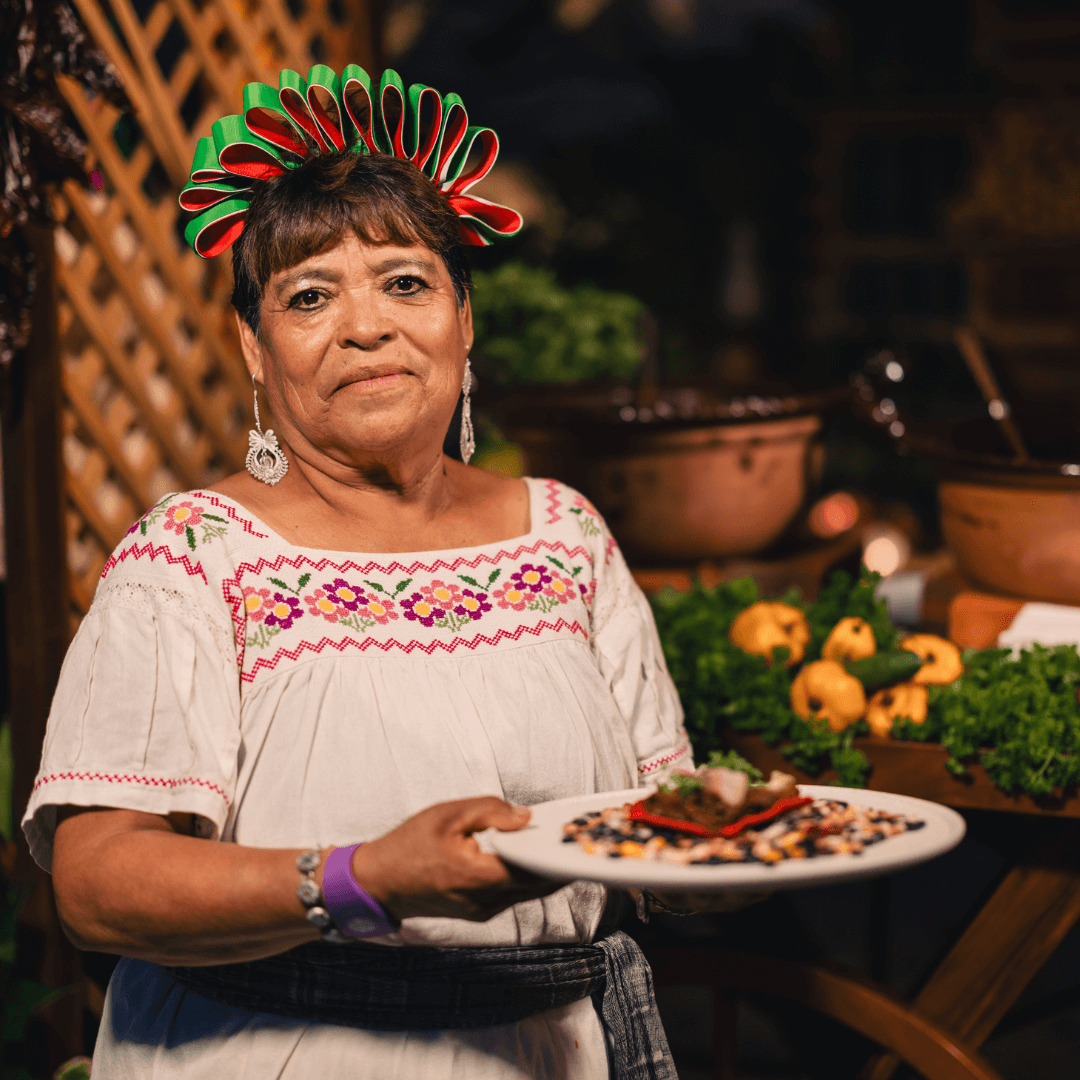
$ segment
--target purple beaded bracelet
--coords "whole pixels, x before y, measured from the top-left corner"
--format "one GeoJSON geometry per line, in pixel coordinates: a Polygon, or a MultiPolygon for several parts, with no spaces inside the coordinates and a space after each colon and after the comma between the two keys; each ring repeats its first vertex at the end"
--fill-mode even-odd
{"type": "Polygon", "coordinates": [[[322,890],[326,909],[334,925],[347,937],[358,939],[385,935],[396,930],[399,924],[388,915],[377,901],[355,881],[351,867],[352,855],[361,844],[355,844],[349,847],[332,849],[324,865],[322,890]]]}

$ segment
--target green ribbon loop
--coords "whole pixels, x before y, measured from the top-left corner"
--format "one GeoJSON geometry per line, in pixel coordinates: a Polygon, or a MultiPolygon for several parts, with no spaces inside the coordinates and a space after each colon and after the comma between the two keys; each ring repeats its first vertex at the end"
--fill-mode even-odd
{"type": "Polygon", "coordinates": [[[280,72],[278,89],[261,82],[248,83],[243,92],[243,114],[224,116],[213,124],[211,137],[199,139],[188,183],[179,195],[180,206],[192,214],[183,235],[199,256],[210,258],[227,249],[242,232],[254,182],[270,182],[314,155],[347,152],[391,155],[412,162],[447,198],[460,221],[461,242],[482,247],[519,231],[524,221],[516,211],[467,193],[492,169],[499,153],[499,139],[492,129],[470,126],[465,106],[457,94],[440,95],[434,88],[419,83],[406,87],[395,70],[383,71],[376,88],[366,70],[349,64],[339,76],[326,65],[315,64],[305,78],[288,68],[280,72]]]}

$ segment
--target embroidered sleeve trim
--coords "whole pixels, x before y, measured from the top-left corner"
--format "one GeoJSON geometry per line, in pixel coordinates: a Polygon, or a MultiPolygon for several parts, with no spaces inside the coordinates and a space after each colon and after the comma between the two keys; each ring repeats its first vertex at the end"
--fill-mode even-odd
{"type": "Polygon", "coordinates": [[[683,747],[660,756],[649,759],[638,766],[639,775],[644,776],[652,774],[678,760],[689,752],[689,747],[683,747]]]}
{"type": "Polygon", "coordinates": [[[261,670],[271,671],[284,659],[296,661],[306,652],[319,655],[328,647],[342,654],[347,648],[364,652],[374,647],[385,653],[399,650],[407,655],[418,650],[429,656],[436,652],[451,654],[460,649],[473,650],[482,645],[494,646],[503,641],[519,641],[524,633],[536,637],[545,631],[556,632],[565,631],[580,635],[587,642],[589,634],[576,619],[571,623],[561,618],[554,623],[542,621],[532,626],[522,625],[512,632],[501,629],[491,636],[479,634],[470,639],[457,637],[447,641],[435,640],[425,643],[414,639],[406,641],[393,639],[384,641],[374,638],[355,639],[351,637],[335,640],[325,637],[317,642],[301,640],[294,649],[279,649],[271,658],[259,657],[248,671],[242,671],[241,680],[251,683],[261,670]]]}
{"type": "Polygon", "coordinates": [[[155,545],[149,541],[141,547],[137,542],[110,556],[103,569],[100,579],[105,579],[115,566],[129,559],[134,560],[148,558],[152,561],[157,558],[164,558],[169,565],[178,565],[183,567],[189,576],[202,578],[203,582],[209,584],[200,561],[192,563],[186,554],[175,556],[166,545],[155,545]]]}
{"type": "Polygon", "coordinates": [[[562,485],[557,480],[547,480],[545,484],[547,492],[547,515],[546,524],[554,524],[561,520],[561,515],[559,511],[561,504],[560,494],[562,485]]]}
{"type": "Polygon", "coordinates": [[[228,807],[231,801],[221,787],[209,781],[195,777],[172,778],[168,777],[153,777],[137,774],[115,774],[96,772],[61,772],[47,774],[39,778],[34,785],[34,792],[48,783],[67,780],[72,781],[99,782],[114,784],[130,784],[172,790],[189,786],[202,788],[217,794],[228,807]]]}

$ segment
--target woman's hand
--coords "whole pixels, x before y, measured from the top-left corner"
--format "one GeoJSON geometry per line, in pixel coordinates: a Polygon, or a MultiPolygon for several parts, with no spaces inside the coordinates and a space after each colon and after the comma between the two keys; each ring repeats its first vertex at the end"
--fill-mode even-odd
{"type": "Polygon", "coordinates": [[[563,886],[507,866],[497,856],[482,852],[473,834],[491,828],[514,832],[529,823],[530,811],[492,796],[441,803],[423,810],[383,837],[360,846],[353,855],[352,868],[355,880],[395,917],[438,916],[482,921],[520,901],[549,894],[563,886]]]}
{"type": "MultiPolygon", "coordinates": [[[[213,842],[190,835],[190,815],[163,816],[117,809],[66,807],[55,837],[53,879],[61,920],[70,937],[82,949],[105,951],[165,964],[211,964],[258,959],[318,938],[295,892],[301,879],[295,861],[301,850],[279,850],[213,842]]],[[[530,813],[491,796],[439,804],[419,813],[385,836],[361,846],[354,855],[354,871],[360,884],[395,916],[434,915],[483,920],[514,903],[555,891],[560,885],[510,871],[496,856],[481,852],[472,834],[492,826],[507,831],[524,827],[530,813]]]]}

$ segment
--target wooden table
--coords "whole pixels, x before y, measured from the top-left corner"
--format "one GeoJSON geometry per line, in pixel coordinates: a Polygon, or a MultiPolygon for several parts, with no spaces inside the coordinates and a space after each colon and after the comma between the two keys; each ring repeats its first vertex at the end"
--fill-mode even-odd
{"type": "MultiPolygon", "coordinates": [[[[974,766],[966,778],[956,778],[944,767],[949,755],[943,746],[869,737],[853,740],[873,764],[867,787],[924,798],[957,808],[1030,815],[1036,819],[1033,846],[1014,864],[915,997],[898,1011],[879,987],[875,999],[858,980],[832,982],[835,1009],[822,1009],[824,976],[817,972],[804,1002],[869,1035],[864,1014],[868,1009],[892,1035],[877,1040],[905,1055],[910,1064],[916,1065],[910,1042],[928,1055],[919,1071],[930,1080],[982,1077],[989,1069],[975,1054],[1080,917],[1080,796],[1036,801],[1026,795],[1008,795],[996,787],[980,767],[974,766]],[[929,1060],[944,1047],[945,1052],[934,1066],[929,1060]]],[[[947,617],[947,635],[964,649],[994,646],[999,633],[1008,628],[1024,601],[981,593],[958,577],[949,579],[940,612],[947,617]]],[[[798,771],[780,752],[757,736],[726,732],[725,741],[767,774],[772,768],[795,774],[801,783],[835,783],[837,774],[828,771],[814,777],[798,771]]],[[[857,1080],[890,1080],[900,1064],[896,1055],[885,1051],[867,1062],[857,1080]]],[[[672,572],[662,581],[656,571],[635,574],[647,592],[663,585],[688,586],[672,572]]],[[[717,1077],[735,1077],[731,1054],[718,1055],[717,1077]]],[[[721,581],[735,574],[716,574],[721,581]]]]}
{"type": "MultiPolygon", "coordinates": [[[[940,745],[903,743],[869,737],[854,740],[874,764],[867,787],[930,799],[961,809],[977,809],[1038,815],[1034,845],[1009,871],[910,1004],[910,1012],[939,1025],[972,1048],[981,1046],[1080,917],[1080,796],[1053,803],[1037,803],[1028,796],[1008,796],[996,788],[977,765],[968,780],[955,778],[943,768],[947,753],[940,745]]],[[[795,770],[778,749],[767,746],[760,737],[728,733],[728,743],[765,772],[776,767],[795,774],[801,783],[834,783],[836,774],[824,773],[815,778],[795,770]]],[[[885,1054],[869,1061],[859,1080],[889,1080],[897,1069],[897,1058],[885,1054]]]]}

